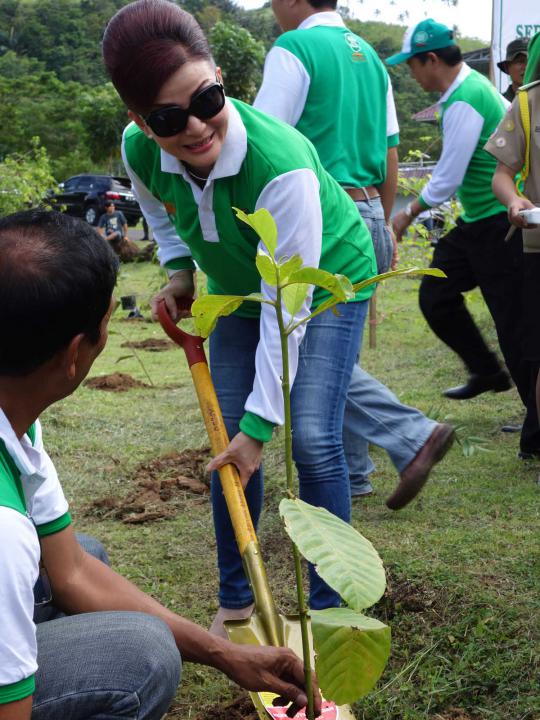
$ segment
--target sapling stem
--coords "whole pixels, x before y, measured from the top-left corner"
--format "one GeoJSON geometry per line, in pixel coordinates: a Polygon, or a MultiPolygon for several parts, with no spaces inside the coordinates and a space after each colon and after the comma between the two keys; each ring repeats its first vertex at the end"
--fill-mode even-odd
{"type": "MultiPolygon", "coordinates": [[[[285,457],[287,490],[290,498],[295,498],[293,472],[292,443],[292,427],[291,418],[288,337],[285,326],[282,309],[282,295],[278,277],[276,302],[275,307],[280,336],[282,357],[282,390],[283,394],[285,423],[284,427],[285,439],[285,457]]],[[[313,698],[311,659],[308,626],[308,613],[304,593],[300,552],[294,542],[292,542],[298,605],[300,620],[307,700],[307,720],[315,720],[313,698]]]]}

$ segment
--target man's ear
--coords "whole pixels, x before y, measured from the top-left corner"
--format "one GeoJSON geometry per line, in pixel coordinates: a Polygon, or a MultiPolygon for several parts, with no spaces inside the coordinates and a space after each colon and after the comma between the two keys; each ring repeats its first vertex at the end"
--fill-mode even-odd
{"type": "Polygon", "coordinates": [[[219,83],[224,84],[222,72],[221,67],[217,66],[216,69],[216,78],[219,83]]]}
{"type": "Polygon", "coordinates": [[[64,350],[61,362],[63,371],[68,380],[73,380],[77,374],[77,366],[79,358],[81,344],[86,336],[82,332],[72,339],[64,350]]]}
{"type": "Polygon", "coordinates": [[[148,137],[152,137],[151,131],[142,117],[136,113],[128,109],[128,116],[148,137]]]}

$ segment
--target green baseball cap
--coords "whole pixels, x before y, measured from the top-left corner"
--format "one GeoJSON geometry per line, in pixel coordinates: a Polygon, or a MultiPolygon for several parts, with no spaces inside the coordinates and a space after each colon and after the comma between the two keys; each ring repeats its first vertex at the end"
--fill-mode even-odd
{"type": "Polygon", "coordinates": [[[428,52],[451,46],[455,46],[454,31],[443,24],[437,22],[430,18],[422,21],[406,31],[401,52],[386,59],[385,63],[392,66],[406,61],[413,56],[424,52],[428,52]]]}

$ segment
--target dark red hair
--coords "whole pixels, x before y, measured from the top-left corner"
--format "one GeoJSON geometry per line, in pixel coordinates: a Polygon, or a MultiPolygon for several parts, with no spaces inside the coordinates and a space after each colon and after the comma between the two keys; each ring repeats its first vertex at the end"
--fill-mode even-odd
{"type": "Polygon", "coordinates": [[[213,62],[208,43],[199,25],[193,16],[169,0],[138,0],[119,10],[110,21],[105,31],[102,46],[104,62],[113,84],[125,104],[134,111],[144,115],[150,111],[161,88],[171,75],[192,58],[213,62]]]}

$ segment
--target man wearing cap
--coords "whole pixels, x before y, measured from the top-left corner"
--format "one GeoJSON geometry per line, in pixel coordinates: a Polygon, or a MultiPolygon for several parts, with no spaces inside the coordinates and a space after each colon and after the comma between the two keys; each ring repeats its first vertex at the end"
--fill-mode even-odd
{"type": "MultiPolygon", "coordinates": [[[[392,263],[393,239],[388,227],[397,184],[399,130],[390,80],[384,65],[370,45],[347,28],[336,10],[336,0],[273,0],[271,8],[284,31],[266,57],[263,81],[254,106],[294,126],[315,144],[324,167],[341,185],[354,201],[372,236],[379,272],[386,272],[392,263]]],[[[353,498],[368,495],[372,492],[369,475],[375,468],[368,454],[367,440],[387,451],[400,476],[399,485],[386,503],[392,510],[401,508],[420,492],[434,464],[441,460],[453,441],[453,429],[449,424],[436,423],[414,408],[403,405],[389,389],[356,365],[351,380],[345,414],[343,436],[353,498]]]]}
{"type": "Polygon", "coordinates": [[[506,52],[506,56],[505,60],[497,63],[498,68],[503,72],[510,76],[511,83],[502,95],[511,103],[514,99],[518,88],[523,84],[525,72],[527,67],[529,38],[516,38],[507,45],[506,52]]]}
{"type": "MultiPolygon", "coordinates": [[[[438,205],[456,195],[464,209],[454,228],[440,240],[434,251],[432,266],[443,269],[448,280],[436,282],[427,278],[422,279],[419,298],[422,311],[434,333],[461,357],[469,372],[466,384],[444,391],[447,397],[458,400],[470,399],[486,391],[500,392],[510,388],[510,379],[494,353],[490,351],[466,307],[462,293],[479,287],[494,320],[500,347],[523,402],[527,406],[529,398],[530,378],[523,365],[519,340],[521,329],[521,235],[517,232],[506,242],[509,226],[506,210],[490,189],[497,161],[484,150],[485,144],[504,116],[507,103],[486,78],[465,65],[451,29],[429,18],[409,29],[405,34],[402,52],[386,60],[391,66],[406,61],[413,77],[428,92],[441,92],[439,103],[443,140],[441,157],[420,196],[394,217],[394,227],[398,240],[415,217],[425,210],[438,205]]],[[[540,451],[540,431],[537,420],[529,412],[521,434],[521,452],[534,453],[540,451]]]]}

